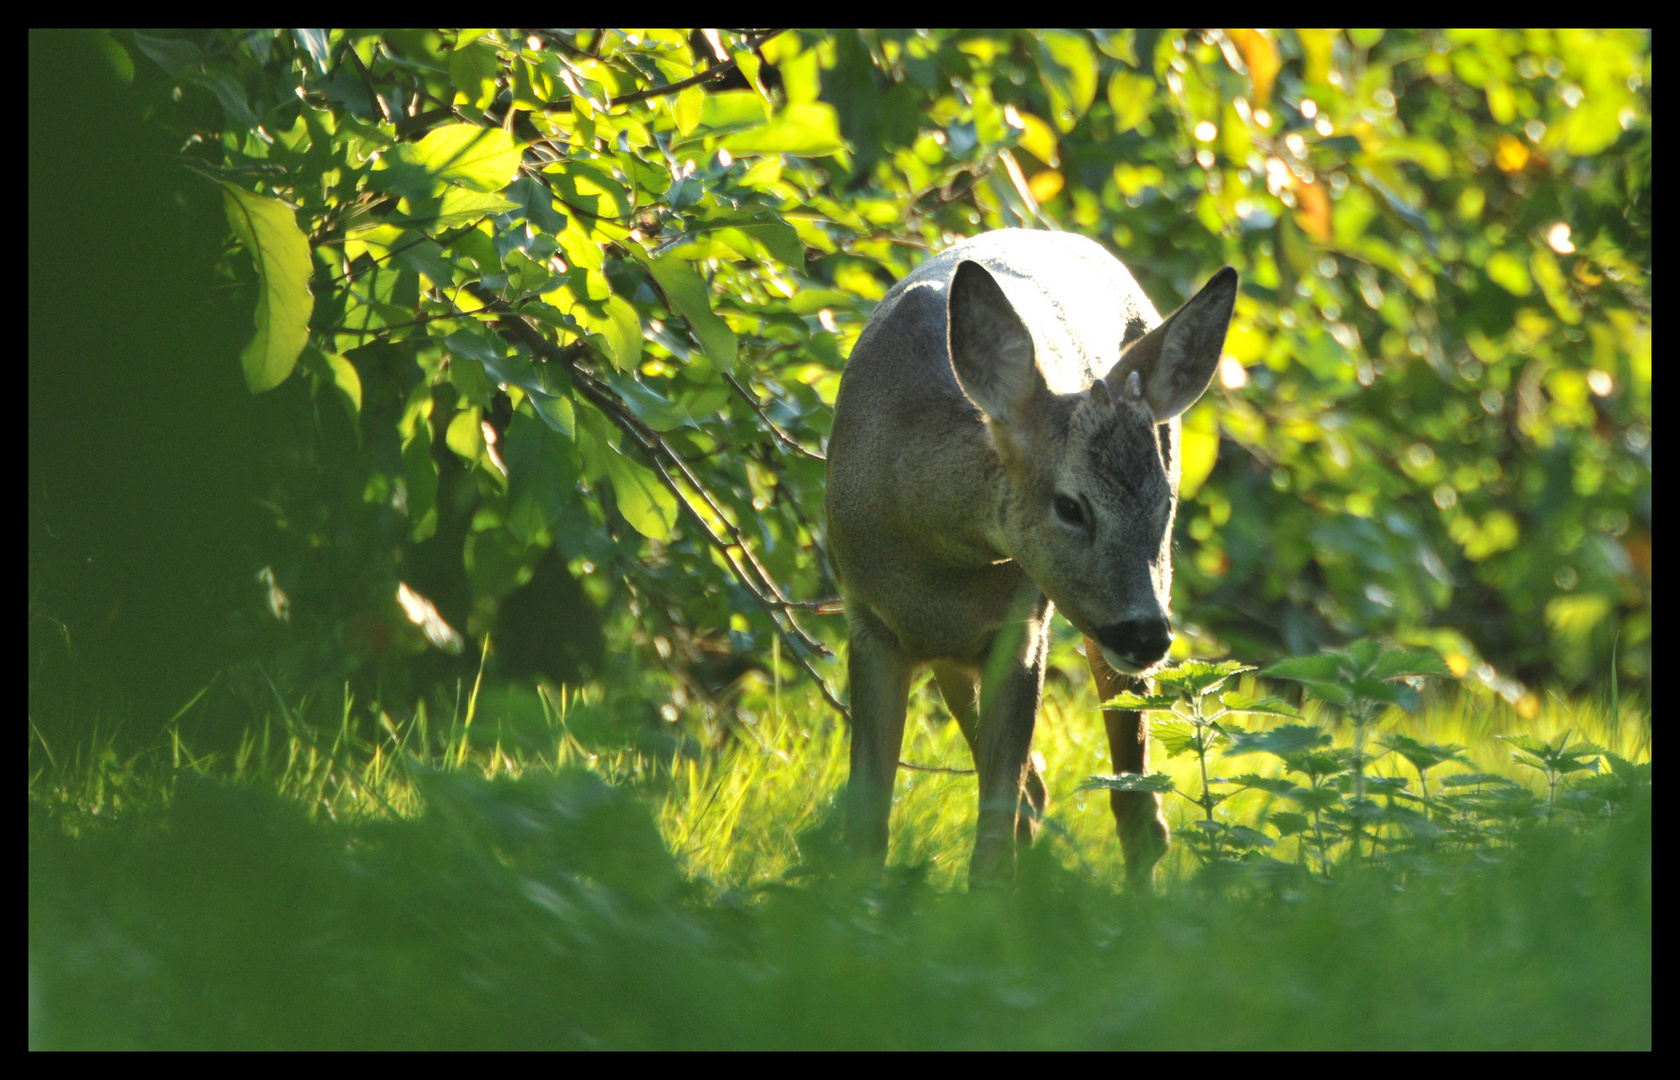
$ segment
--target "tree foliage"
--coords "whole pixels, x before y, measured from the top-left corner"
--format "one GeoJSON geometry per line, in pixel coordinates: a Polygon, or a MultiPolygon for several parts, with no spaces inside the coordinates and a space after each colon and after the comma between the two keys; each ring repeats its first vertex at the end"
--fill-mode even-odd
{"type": "Polygon", "coordinates": [[[1623,680],[1643,681],[1650,665],[1651,36],[1639,32],[515,30],[306,30],[112,35],[101,46],[181,145],[183,162],[223,189],[232,230],[225,270],[256,317],[241,361],[250,387],[294,409],[265,498],[276,522],[266,597],[297,675],[421,673],[489,633],[492,665],[574,681],[639,656],[671,662],[701,688],[777,653],[818,676],[841,631],[822,548],[823,451],[843,358],[891,282],[958,237],[1001,226],[1073,229],[1107,244],[1167,311],[1227,262],[1244,277],[1216,387],[1186,416],[1177,603],[1197,648],[1261,659],[1376,632],[1440,649],[1451,665],[1522,701],[1518,677],[1576,682],[1608,673],[1614,644],[1623,680]]]}

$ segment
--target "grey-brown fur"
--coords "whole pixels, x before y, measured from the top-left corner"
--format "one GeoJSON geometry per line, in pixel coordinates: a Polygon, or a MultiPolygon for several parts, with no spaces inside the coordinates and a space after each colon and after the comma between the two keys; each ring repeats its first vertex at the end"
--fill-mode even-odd
{"type": "MultiPolygon", "coordinates": [[[[1235,273],[1227,268],[1165,324],[1123,266],[1097,244],[1072,234],[1003,230],[964,241],[924,264],[889,291],[854,348],[841,383],[830,446],[827,503],[830,549],[842,585],[851,631],[850,676],[853,731],[847,829],[856,851],[882,856],[910,680],[916,666],[929,663],[976,756],[981,799],[972,877],[1008,875],[1017,837],[1030,840],[1045,807],[1044,784],[1030,757],[1052,604],[1087,636],[1087,655],[1105,697],[1162,659],[1169,641],[1170,543],[1178,476],[1178,415],[1203,392],[1216,366],[1235,295],[1235,273]]],[[[1146,876],[1167,845],[1157,796],[1114,794],[1113,807],[1130,871],[1146,876]]],[[[1118,771],[1144,772],[1147,741],[1139,714],[1105,713],[1118,771]]]]}

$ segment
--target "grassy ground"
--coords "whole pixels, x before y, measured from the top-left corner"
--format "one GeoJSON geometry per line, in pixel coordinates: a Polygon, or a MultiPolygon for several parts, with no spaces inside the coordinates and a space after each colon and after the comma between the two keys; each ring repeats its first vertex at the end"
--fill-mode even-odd
{"type": "MultiPolygon", "coordinates": [[[[609,707],[594,695],[483,690],[460,713],[394,718],[344,702],[338,725],[312,726],[280,706],[235,749],[198,757],[179,738],[135,754],[95,735],[66,748],[32,744],[30,791],[30,1040],[37,1046],[1650,1046],[1650,820],[1648,796],[1614,818],[1536,827],[1493,857],[1437,860],[1408,873],[1350,873],[1339,883],[1211,885],[1183,844],[1163,865],[1158,896],[1125,891],[1105,796],[1076,790],[1087,775],[1111,771],[1092,692],[1077,676],[1051,685],[1037,737],[1052,798],[1047,828],[1012,891],[967,895],[962,889],[976,806],[973,776],[900,771],[888,872],[861,876],[836,856],[835,798],[845,782],[845,732],[796,687],[748,686],[719,750],[655,755],[598,738],[609,707]]],[[[1534,787],[1497,734],[1574,732],[1634,761],[1650,761],[1649,716],[1551,697],[1531,720],[1470,694],[1389,721],[1389,730],[1468,748],[1456,769],[1503,773],[1534,787]]],[[[905,760],[960,769],[972,763],[930,684],[916,690],[905,760]]],[[[1248,791],[1220,806],[1228,821],[1258,826],[1272,796],[1248,791]]],[[[1153,765],[1194,789],[1195,757],[1168,758],[1157,751],[1153,765]]],[[[1174,829],[1187,830],[1200,808],[1168,796],[1174,829]]],[[[1411,772],[1387,757],[1371,773],[1411,772]]],[[[1272,852],[1293,859],[1293,838],[1272,852]]]]}

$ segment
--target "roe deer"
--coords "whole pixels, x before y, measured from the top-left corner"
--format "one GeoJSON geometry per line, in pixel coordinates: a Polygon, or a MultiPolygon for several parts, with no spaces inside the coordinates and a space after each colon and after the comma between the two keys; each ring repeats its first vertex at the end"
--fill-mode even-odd
{"type": "MultiPolygon", "coordinates": [[[[925,262],[888,292],[858,340],[841,379],[828,453],[827,514],[830,549],[848,615],[851,745],[845,832],[854,853],[884,859],[890,806],[913,671],[927,663],[976,760],[980,804],[970,883],[1012,876],[1017,839],[1030,842],[1046,808],[1046,788],[1030,747],[1042,690],[1052,604],[1084,635],[1087,661],[1105,701],[1164,660],[1170,644],[1170,550],[1179,476],[1179,416],[1204,393],[1217,366],[1237,293],[1237,273],[1227,266],[1164,323],[1124,266],[1094,241],[1066,233],[1002,229],[963,241],[925,262]]],[[[1109,793],[1129,877],[1148,881],[1169,840],[1158,794],[1109,793]]],[[[1146,772],[1147,731],[1140,713],[1110,710],[1104,713],[1116,772],[1146,772]]]]}

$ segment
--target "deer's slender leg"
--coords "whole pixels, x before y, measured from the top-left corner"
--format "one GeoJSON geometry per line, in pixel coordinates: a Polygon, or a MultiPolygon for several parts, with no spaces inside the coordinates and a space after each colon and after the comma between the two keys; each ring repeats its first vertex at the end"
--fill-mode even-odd
{"type": "MultiPolygon", "coordinates": [[[[980,670],[941,660],[931,665],[943,699],[955,718],[974,758],[978,763],[979,753],[980,695],[980,670]]],[[[1035,838],[1047,806],[1047,789],[1036,755],[1029,754],[1017,822],[1016,843],[1031,843],[1035,838]]]]}
{"type": "MultiPolygon", "coordinates": [[[[1168,849],[1169,835],[1158,793],[1110,791],[1110,799],[1129,879],[1152,884],[1155,865],[1168,849]]],[[[1142,712],[1116,709],[1104,709],[1104,721],[1110,742],[1113,764],[1116,773],[1146,774],[1148,770],[1148,733],[1146,717],[1142,712]]],[[[1086,656],[1100,698],[1105,701],[1125,691],[1147,693],[1145,681],[1122,674],[1111,667],[1102,656],[1099,644],[1087,637],[1085,641],[1086,656]]]]}
{"type": "Polygon", "coordinates": [[[890,807],[900,752],[913,664],[897,645],[890,631],[865,611],[850,612],[849,670],[851,725],[850,771],[846,800],[846,834],[853,853],[880,862],[885,860],[888,844],[890,807]]]}
{"type": "MultiPolygon", "coordinates": [[[[1027,791],[1031,746],[1042,689],[1047,645],[1048,603],[1040,596],[1017,607],[1019,613],[1000,629],[988,655],[981,691],[981,719],[978,741],[979,808],[975,849],[970,872],[970,886],[1006,879],[1013,874],[1023,792],[1027,791]]],[[[1030,837],[1033,824],[1026,829],[1030,837]]]]}

